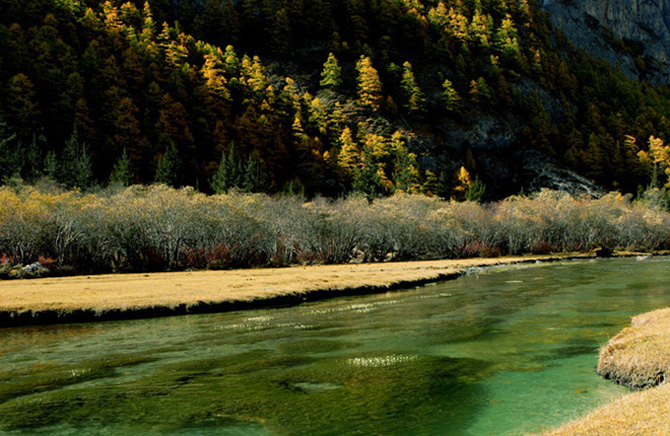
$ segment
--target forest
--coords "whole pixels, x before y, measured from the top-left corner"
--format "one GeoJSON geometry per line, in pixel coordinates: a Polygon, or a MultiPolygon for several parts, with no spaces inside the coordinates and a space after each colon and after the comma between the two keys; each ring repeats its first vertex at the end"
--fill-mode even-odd
{"type": "MultiPolygon", "coordinates": [[[[190,186],[203,193],[218,194],[232,190],[334,197],[357,192],[374,199],[401,192],[457,199],[495,199],[521,192],[524,180],[504,181],[483,167],[491,158],[478,145],[452,141],[450,131],[468,128],[476,119],[491,117],[509,125],[515,141],[498,156],[536,150],[608,189],[634,194],[641,187],[664,187],[670,158],[662,139],[670,136],[668,118],[670,90],[628,78],[609,65],[572,46],[534,1],[498,0],[246,0],[116,1],[60,0],[0,1],[0,180],[34,183],[46,177],[66,188],[161,183],[175,187],[190,186]]],[[[501,157],[491,165],[514,169],[514,162],[501,157]]],[[[638,57],[637,66],[652,70],[655,66],[638,57]]],[[[618,41],[622,52],[635,53],[635,48],[618,41]]]]}

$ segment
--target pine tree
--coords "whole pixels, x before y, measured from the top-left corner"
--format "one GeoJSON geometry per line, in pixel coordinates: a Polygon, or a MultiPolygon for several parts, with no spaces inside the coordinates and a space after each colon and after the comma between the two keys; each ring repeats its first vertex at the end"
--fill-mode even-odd
{"type": "Polygon", "coordinates": [[[472,80],[470,84],[470,90],[469,92],[473,99],[475,101],[479,103],[485,103],[489,102],[492,96],[490,89],[488,85],[483,77],[479,77],[476,81],[472,80]]]}
{"type": "Polygon", "coordinates": [[[156,173],[154,181],[156,183],[161,183],[176,188],[178,175],[178,168],[180,164],[178,153],[175,143],[173,141],[169,140],[168,144],[164,153],[159,159],[156,173]]]}
{"type": "Polygon", "coordinates": [[[84,142],[80,144],[77,126],[75,126],[70,137],[66,142],[63,150],[60,171],[59,180],[66,188],[71,189],[75,187],[85,189],[91,185],[93,177],[92,165],[88,147],[84,142]]]}
{"type": "Polygon", "coordinates": [[[25,139],[29,139],[32,134],[38,130],[40,125],[41,113],[36,102],[36,96],[33,85],[29,78],[21,73],[11,77],[7,91],[8,96],[7,100],[8,104],[4,107],[7,120],[21,138],[25,139]]]}
{"type": "Polygon", "coordinates": [[[232,76],[236,76],[239,74],[240,62],[238,57],[232,45],[228,45],[225,49],[224,56],[224,64],[226,73],[232,76]]]}
{"type": "Polygon", "coordinates": [[[110,183],[117,183],[123,186],[129,186],[133,184],[134,178],[134,172],[132,168],[132,163],[128,155],[126,148],[124,148],[121,156],[115,165],[112,173],[110,176],[110,183]]]}
{"type": "Polygon", "coordinates": [[[484,196],[486,188],[485,184],[480,180],[477,175],[465,192],[465,200],[468,201],[481,202],[484,196]]]}
{"type": "Polygon", "coordinates": [[[457,180],[457,183],[453,190],[453,195],[452,199],[461,201],[466,199],[466,193],[469,189],[473,183],[471,177],[469,173],[465,168],[466,167],[461,166],[456,176],[457,180]]]}
{"type": "Polygon", "coordinates": [[[228,154],[224,151],[222,154],[218,170],[212,178],[210,185],[217,195],[227,192],[232,188],[238,188],[242,186],[243,182],[243,176],[241,167],[241,163],[236,154],[234,144],[232,144],[228,154]]]}
{"type": "Polygon", "coordinates": [[[31,141],[26,144],[19,142],[18,150],[20,162],[20,174],[23,179],[30,182],[34,182],[41,173],[41,169],[38,164],[41,160],[41,154],[40,150],[42,147],[38,145],[38,141],[44,144],[46,142],[46,138],[42,135],[37,135],[33,133],[31,141]]]}
{"type": "Polygon", "coordinates": [[[345,175],[351,175],[355,169],[359,166],[360,160],[360,153],[355,141],[353,139],[351,130],[349,127],[345,127],[341,134],[339,139],[340,145],[340,150],[338,158],[338,165],[345,175]]]}
{"type": "Polygon", "coordinates": [[[3,119],[0,115],[0,184],[6,179],[13,176],[19,169],[17,155],[15,148],[13,144],[16,139],[16,135],[9,132],[3,119]]]}
{"type": "Polygon", "coordinates": [[[423,93],[416,82],[416,80],[412,69],[412,65],[408,62],[403,63],[403,73],[401,83],[401,89],[403,96],[405,109],[410,113],[417,114],[425,110],[425,97],[423,93]]]}
{"type": "Polygon", "coordinates": [[[382,190],[381,181],[375,165],[368,159],[370,158],[366,156],[362,165],[354,169],[353,176],[353,182],[352,186],[354,191],[360,193],[365,194],[367,198],[371,200],[382,195],[382,190]]]}
{"type": "Polygon", "coordinates": [[[320,85],[325,88],[336,90],[342,85],[341,69],[335,56],[331,52],[323,66],[323,70],[321,74],[321,78],[320,85]]]}
{"type": "Polygon", "coordinates": [[[446,79],[442,84],[443,90],[442,95],[445,106],[446,109],[450,111],[456,111],[458,107],[460,100],[460,96],[454,88],[450,80],[446,79]]]}
{"type": "Polygon", "coordinates": [[[356,68],[358,72],[358,84],[359,102],[362,106],[367,107],[375,111],[379,111],[382,99],[382,85],[377,70],[373,68],[370,58],[362,55],[356,65],[356,68]]]}
{"type": "Polygon", "coordinates": [[[214,175],[211,180],[210,185],[216,195],[226,193],[231,186],[230,183],[230,176],[228,172],[229,168],[228,161],[228,157],[224,149],[219,163],[219,167],[217,171],[214,175]]]}
{"type": "Polygon", "coordinates": [[[260,192],[265,189],[267,182],[263,169],[262,162],[255,159],[253,155],[250,155],[245,167],[243,184],[242,189],[246,192],[260,192]]]}
{"type": "Polygon", "coordinates": [[[56,180],[58,173],[58,159],[56,153],[53,151],[49,151],[46,156],[44,160],[44,165],[43,174],[47,177],[52,180],[56,180]]]}

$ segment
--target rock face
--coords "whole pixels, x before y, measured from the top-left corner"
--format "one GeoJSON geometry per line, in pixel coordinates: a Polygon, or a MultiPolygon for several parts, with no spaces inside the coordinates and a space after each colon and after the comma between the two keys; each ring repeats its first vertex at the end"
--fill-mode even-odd
{"type": "Polygon", "coordinates": [[[670,83],[670,0],[539,0],[540,6],[548,11],[555,25],[561,27],[574,44],[585,49],[594,55],[605,59],[621,68],[627,75],[645,79],[655,83],[670,83]],[[638,55],[646,62],[646,71],[641,70],[634,60],[638,55]],[[632,55],[623,50],[616,40],[622,40],[633,51],[632,55]]]}

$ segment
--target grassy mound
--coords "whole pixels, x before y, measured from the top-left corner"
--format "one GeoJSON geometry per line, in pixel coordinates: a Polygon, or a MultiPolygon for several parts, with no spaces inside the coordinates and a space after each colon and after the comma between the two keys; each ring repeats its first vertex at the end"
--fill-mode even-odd
{"type": "Polygon", "coordinates": [[[625,396],[614,402],[598,409],[580,420],[569,423],[558,429],[544,434],[546,436],[651,436],[670,434],[670,400],[670,384],[666,383],[670,369],[670,307],[637,316],[632,321],[631,325],[609,341],[601,350],[597,371],[604,377],[618,383],[637,389],[646,389],[625,396]]]}
{"type": "Polygon", "coordinates": [[[638,389],[656,386],[664,382],[668,377],[670,370],[670,308],[655,311],[635,317],[630,326],[613,338],[601,351],[597,371],[604,377],[618,383],[638,389]]]}

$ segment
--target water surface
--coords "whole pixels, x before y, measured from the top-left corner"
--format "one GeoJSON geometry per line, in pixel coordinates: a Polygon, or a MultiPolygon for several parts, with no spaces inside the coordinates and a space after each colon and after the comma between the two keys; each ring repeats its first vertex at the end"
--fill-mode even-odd
{"type": "Polygon", "coordinates": [[[190,435],[457,435],[461,436],[520,435],[568,421],[627,392],[595,375],[598,347],[628,323],[632,315],[669,305],[670,260],[655,258],[639,262],[632,258],[508,267],[470,275],[450,282],[379,295],[322,301],[289,308],[79,325],[0,329],[0,435],[190,435]]]}

